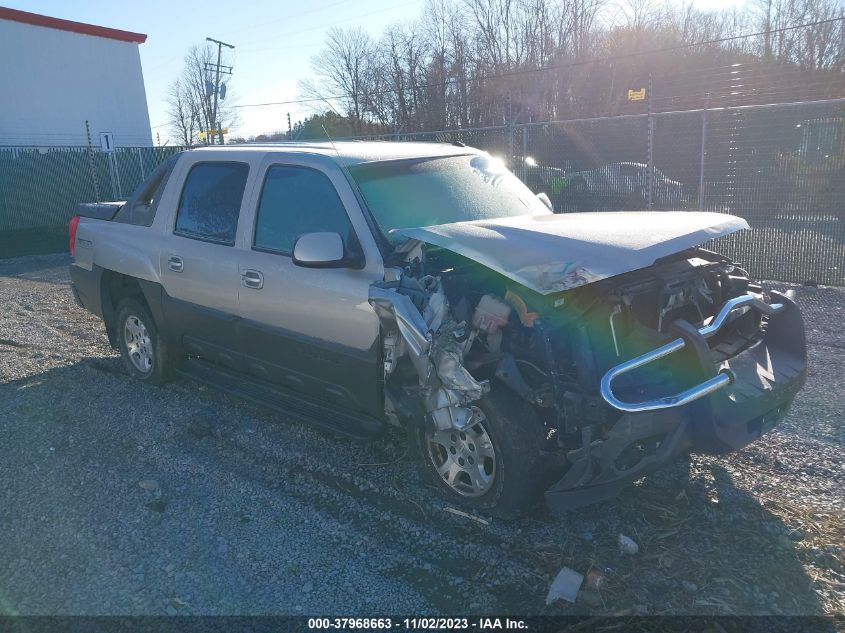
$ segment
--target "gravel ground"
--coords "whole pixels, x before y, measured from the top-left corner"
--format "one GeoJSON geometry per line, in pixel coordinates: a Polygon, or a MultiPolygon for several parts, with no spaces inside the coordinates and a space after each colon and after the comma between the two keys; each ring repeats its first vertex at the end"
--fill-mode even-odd
{"type": "Polygon", "coordinates": [[[491,519],[488,524],[449,513],[435,492],[421,484],[400,433],[370,445],[339,439],[182,379],[159,389],[129,380],[116,353],[109,349],[101,322],[73,304],[63,255],[0,261],[0,470],[6,482],[0,491],[0,613],[27,614],[496,614],[845,614],[845,468],[842,463],[845,368],[845,292],[837,288],[798,288],[807,323],[811,366],[808,382],[781,428],[739,453],[725,457],[692,456],[629,488],[616,500],[554,518],[542,509],[517,523],[491,519]],[[551,581],[563,565],[602,580],[597,590],[583,590],[577,603],[543,603],[551,581]],[[640,544],[637,555],[622,556],[616,544],[621,532],[640,544]]]}

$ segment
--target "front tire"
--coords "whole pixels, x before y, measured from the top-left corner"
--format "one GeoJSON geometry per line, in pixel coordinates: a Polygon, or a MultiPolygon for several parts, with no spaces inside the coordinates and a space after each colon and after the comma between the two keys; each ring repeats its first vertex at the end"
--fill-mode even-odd
{"type": "Polygon", "coordinates": [[[462,430],[438,431],[419,424],[414,428],[422,473],[453,503],[472,509],[483,510],[499,516],[509,517],[517,515],[535,502],[542,491],[542,425],[523,400],[500,385],[471,408],[476,412],[471,422],[462,430]]]}
{"type": "Polygon", "coordinates": [[[153,384],[163,384],[172,377],[173,365],[170,350],[160,336],[155,323],[147,308],[135,299],[128,298],[121,301],[117,307],[116,336],[122,358],[129,374],[136,379],[153,384]]]}

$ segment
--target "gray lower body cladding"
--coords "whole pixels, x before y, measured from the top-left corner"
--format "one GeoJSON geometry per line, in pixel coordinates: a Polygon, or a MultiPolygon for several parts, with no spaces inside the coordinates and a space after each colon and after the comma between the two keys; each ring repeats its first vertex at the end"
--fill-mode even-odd
{"type": "Polygon", "coordinates": [[[102,307],[101,288],[102,268],[96,266],[90,271],[80,267],[71,265],[69,268],[69,273],[71,280],[71,288],[74,298],[79,306],[88,310],[99,317],[103,317],[102,307]]]}
{"type": "MultiPolygon", "coordinates": [[[[171,297],[158,283],[128,278],[132,285],[131,292],[140,292],[158,328],[159,334],[172,346],[175,353],[197,356],[268,384],[274,384],[305,396],[323,401],[330,408],[346,408],[358,415],[380,416],[383,410],[383,399],[378,378],[378,355],[377,342],[369,349],[360,351],[255,322],[230,313],[215,310],[171,297]]],[[[114,288],[109,287],[116,276],[95,265],[91,271],[72,264],[70,271],[72,293],[78,304],[103,319],[111,345],[117,348],[115,333],[115,306],[121,297],[119,284],[114,288]]]]}
{"type": "MultiPolygon", "coordinates": [[[[722,363],[721,368],[730,370],[735,380],[727,387],[689,405],[656,411],[625,414],[617,420],[602,441],[585,442],[586,448],[570,451],[567,456],[571,465],[566,474],[545,493],[546,503],[555,511],[566,511],[614,496],[626,485],[668,463],[687,452],[723,453],[741,449],[773,428],[785,414],[806,377],[806,346],[803,323],[799,310],[790,299],[777,293],[771,294],[788,308],[769,319],[764,336],[756,344],[722,363]]],[[[710,350],[703,338],[693,329],[682,334],[689,344],[684,352],[702,380],[712,377],[720,367],[713,363],[710,350]]]]}

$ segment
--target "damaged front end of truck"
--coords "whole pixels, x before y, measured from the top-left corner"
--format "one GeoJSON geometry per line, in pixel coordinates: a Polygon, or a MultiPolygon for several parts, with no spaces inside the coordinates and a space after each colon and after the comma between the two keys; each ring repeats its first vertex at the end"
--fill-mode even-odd
{"type": "MultiPolygon", "coordinates": [[[[428,433],[462,433],[483,415],[479,403],[493,390],[508,390],[537,422],[525,426],[524,433],[539,433],[541,449],[534,457],[553,478],[544,495],[550,508],[562,511],[614,496],[625,485],[690,450],[717,453],[740,449],[772,428],[782,418],[806,378],[806,352],[801,314],[788,295],[764,288],[732,261],[698,245],[748,227],[740,218],[712,213],[616,213],[517,217],[402,230],[401,265],[389,268],[383,282],[372,286],[369,299],[382,323],[386,412],[390,418],[423,425],[428,433]]],[[[463,466],[450,460],[451,469],[440,469],[445,480],[460,476],[463,466]]],[[[478,464],[468,468],[466,482],[478,477],[478,464]]]]}

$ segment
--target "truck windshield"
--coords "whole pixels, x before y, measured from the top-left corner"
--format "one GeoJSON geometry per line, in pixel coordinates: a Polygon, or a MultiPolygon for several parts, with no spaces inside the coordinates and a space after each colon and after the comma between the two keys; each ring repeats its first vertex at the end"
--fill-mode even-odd
{"type": "Polygon", "coordinates": [[[521,181],[508,171],[500,160],[484,154],[411,159],[365,163],[353,166],[349,170],[379,227],[391,243],[397,244],[406,240],[390,233],[394,229],[418,227],[472,220],[480,220],[531,214],[550,214],[549,210],[521,181]]]}

